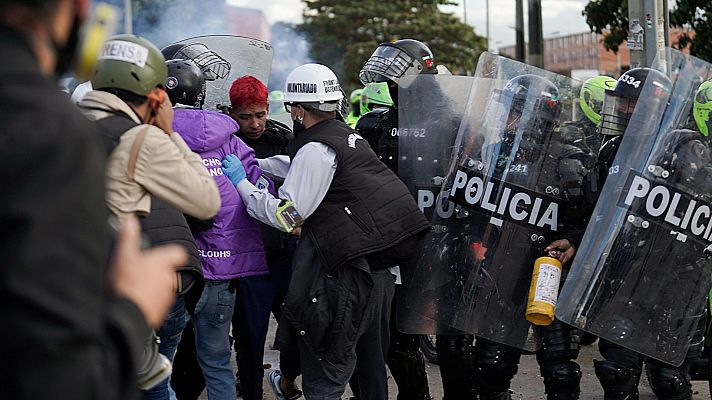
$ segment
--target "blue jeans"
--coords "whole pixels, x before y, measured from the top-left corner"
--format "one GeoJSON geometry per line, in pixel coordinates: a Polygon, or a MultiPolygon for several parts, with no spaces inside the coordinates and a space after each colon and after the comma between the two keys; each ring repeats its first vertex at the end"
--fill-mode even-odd
{"type": "MultiPolygon", "coordinates": [[[[186,324],[186,318],[185,301],[183,296],[178,296],[165,321],[157,333],[160,339],[159,352],[172,361],[179,343],[186,324]]],[[[169,391],[168,378],[153,388],[143,392],[143,399],[150,400],[169,400],[170,396],[169,391]]]]}
{"type": "Polygon", "coordinates": [[[229,331],[235,303],[235,289],[230,281],[214,281],[206,280],[202,295],[196,306],[194,321],[197,357],[203,373],[207,387],[208,397],[212,400],[234,400],[236,396],[234,377],[230,359],[231,351],[229,339],[229,331]]]}

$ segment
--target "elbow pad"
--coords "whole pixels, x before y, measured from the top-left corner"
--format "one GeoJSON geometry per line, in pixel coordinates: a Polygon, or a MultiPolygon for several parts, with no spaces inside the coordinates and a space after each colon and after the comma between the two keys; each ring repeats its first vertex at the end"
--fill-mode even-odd
{"type": "Polygon", "coordinates": [[[292,232],[296,228],[303,224],[304,220],[298,212],[294,206],[294,202],[283,200],[280,204],[276,211],[276,217],[282,228],[287,232],[292,232]]]}

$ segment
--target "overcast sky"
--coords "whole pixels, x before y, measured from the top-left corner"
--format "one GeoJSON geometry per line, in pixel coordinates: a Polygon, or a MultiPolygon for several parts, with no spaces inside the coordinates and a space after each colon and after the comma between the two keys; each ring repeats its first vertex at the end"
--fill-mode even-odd
{"type": "MultiPolygon", "coordinates": [[[[542,0],[542,12],[544,37],[580,32],[589,30],[581,13],[588,0],[542,0]]],[[[490,0],[490,49],[514,44],[515,36],[512,27],[514,26],[515,0],[490,0]]],[[[281,21],[300,22],[303,4],[300,0],[228,0],[228,4],[262,10],[270,23],[281,21]]],[[[467,7],[467,22],[475,27],[476,32],[482,36],[486,35],[486,0],[464,0],[467,7]]],[[[458,0],[460,5],[445,7],[444,11],[452,12],[463,19],[463,0],[458,0]]],[[[527,31],[526,10],[528,1],[524,0],[525,14],[525,36],[527,31]]]]}

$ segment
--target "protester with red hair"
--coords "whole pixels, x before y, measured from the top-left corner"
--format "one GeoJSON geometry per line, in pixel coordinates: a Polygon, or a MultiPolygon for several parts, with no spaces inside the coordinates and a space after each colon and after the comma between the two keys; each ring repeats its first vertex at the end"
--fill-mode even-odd
{"type": "Polygon", "coordinates": [[[229,97],[231,102],[232,108],[230,115],[240,126],[240,136],[244,136],[253,140],[258,140],[265,130],[265,126],[269,109],[268,92],[267,88],[263,83],[253,76],[243,76],[234,81],[229,91],[229,97]]]}
{"type": "MultiPolygon", "coordinates": [[[[281,314],[281,305],[287,290],[291,276],[291,261],[296,242],[296,238],[264,224],[260,224],[270,275],[253,279],[250,292],[236,293],[237,304],[233,318],[233,332],[238,368],[238,377],[244,399],[262,399],[262,384],[263,372],[262,357],[268,321],[262,316],[269,315],[270,308],[278,321],[281,314]],[[247,310],[243,308],[247,305],[260,303],[259,310],[247,310]],[[248,296],[255,297],[251,301],[248,296]]],[[[281,123],[268,119],[269,104],[267,87],[259,80],[252,76],[244,76],[235,80],[228,91],[231,104],[230,116],[239,124],[240,128],[235,134],[254,150],[258,159],[287,154],[287,144],[293,136],[291,130],[281,123]]],[[[280,351],[280,364],[283,375],[295,378],[300,374],[298,351],[280,351]]],[[[279,390],[280,395],[287,399],[297,398],[302,394],[292,383],[279,390]]],[[[279,371],[275,370],[270,375],[270,382],[274,387],[279,371]]],[[[280,180],[274,179],[275,185],[279,188],[280,180]]],[[[285,384],[291,380],[285,379],[285,384]]]]}

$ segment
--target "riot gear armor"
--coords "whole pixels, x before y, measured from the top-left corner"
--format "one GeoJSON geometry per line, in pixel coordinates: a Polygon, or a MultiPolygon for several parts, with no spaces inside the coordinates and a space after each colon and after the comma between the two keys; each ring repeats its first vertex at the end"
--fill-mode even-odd
{"type": "Polygon", "coordinates": [[[521,354],[520,350],[478,337],[475,344],[475,372],[476,387],[480,399],[511,399],[509,392],[512,378],[516,375],[521,354]]]}
{"type": "Polygon", "coordinates": [[[580,341],[579,330],[556,319],[550,326],[536,328],[542,340],[542,346],[537,353],[537,360],[540,366],[541,374],[544,379],[548,399],[579,399],[581,372],[579,365],[573,361],[578,357],[580,349],[580,341]]]}
{"type": "Polygon", "coordinates": [[[627,367],[616,362],[606,360],[602,361],[594,360],[594,369],[597,377],[604,389],[604,398],[612,400],[638,400],[638,390],[637,386],[640,376],[640,370],[627,367]]]}
{"type": "Polygon", "coordinates": [[[201,70],[193,61],[178,59],[166,61],[168,72],[168,77],[166,83],[166,89],[173,105],[180,104],[201,109],[205,96],[205,80],[201,70]]]}
{"type": "Polygon", "coordinates": [[[476,398],[476,389],[471,372],[473,368],[474,356],[473,335],[436,335],[436,346],[443,384],[443,399],[448,400],[471,399],[476,398]]]}

